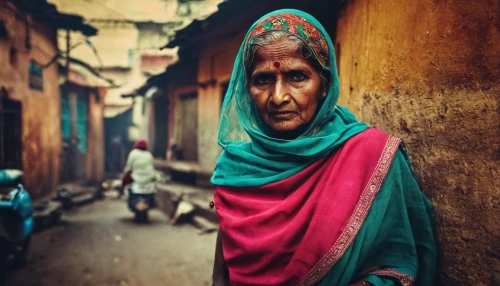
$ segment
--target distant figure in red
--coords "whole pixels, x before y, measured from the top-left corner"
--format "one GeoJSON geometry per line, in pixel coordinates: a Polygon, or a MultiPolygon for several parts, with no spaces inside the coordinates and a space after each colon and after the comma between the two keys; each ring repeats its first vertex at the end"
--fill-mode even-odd
{"type": "Polygon", "coordinates": [[[137,149],[145,151],[148,151],[148,144],[146,140],[139,140],[137,141],[136,141],[133,147],[133,149],[137,149]]]}
{"type": "Polygon", "coordinates": [[[124,175],[122,179],[122,184],[120,189],[119,198],[124,194],[125,187],[133,182],[138,182],[136,183],[143,184],[148,183],[154,181],[155,175],[155,171],[153,162],[153,158],[152,154],[148,150],[148,144],[146,140],[138,140],[134,145],[132,150],[128,156],[126,165],[124,169],[124,175]]]}

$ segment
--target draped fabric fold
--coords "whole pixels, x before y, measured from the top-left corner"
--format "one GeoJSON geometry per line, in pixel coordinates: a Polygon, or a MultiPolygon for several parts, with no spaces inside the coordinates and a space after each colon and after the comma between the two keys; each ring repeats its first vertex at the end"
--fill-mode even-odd
{"type": "Polygon", "coordinates": [[[434,236],[434,216],[431,203],[419,189],[410,165],[404,146],[400,146],[384,181],[356,238],[341,258],[330,268],[317,285],[323,286],[332,285],[347,285],[354,280],[362,278],[375,286],[384,285],[434,285],[436,270],[437,251],[434,236]]]}
{"type": "MultiPolygon", "coordinates": [[[[372,203],[384,182],[394,157],[397,153],[400,140],[375,129],[369,129],[353,137],[332,156],[318,161],[303,171],[285,180],[264,186],[239,188],[218,186],[215,192],[215,202],[223,236],[224,256],[229,269],[232,285],[299,285],[312,285],[318,282],[326,275],[339,274],[336,264],[346,252],[350,253],[353,245],[357,246],[358,231],[364,231],[364,222],[369,212],[374,213],[381,211],[377,205],[376,211],[371,209],[372,203]]],[[[417,268],[417,254],[412,244],[400,262],[404,262],[404,267],[386,262],[380,265],[395,265],[391,270],[402,268],[401,277],[414,280],[417,268]]],[[[349,277],[345,283],[324,285],[345,285],[366,270],[369,266],[340,277],[349,277]]],[[[381,277],[393,272],[378,272],[381,277]]],[[[432,249],[433,241],[424,241],[432,249]]],[[[360,261],[349,261],[348,264],[354,265],[360,261]]],[[[392,231],[397,232],[401,227],[394,227],[392,231]]],[[[399,180],[391,174],[391,180],[399,180]]],[[[379,267],[375,259],[374,265],[367,265],[379,267]]],[[[384,194],[393,190],[383,190],[384,194]]],[[[395,249],[392,245],[389,252],[395,249]]],[[[425,233],[431,237],[433,233],[425,233]]],[[[385,219],[399,219],[390,217],[385,219]]]]}
{"type": "Polygon", "coordinates": [[[223,151],[217,162],[212,179],[215,189],[215,205],[220,224],[223,254],[232,285],[345,285],[362,279],[374,285],[432,285],[436,260],[436,253],[433,229],[433,215],[431,205],[419,189],[410,166],[406,152],[400,144],[401,140],[358,121],[350,111],[338,105],[339,87],[334,49],[330,38],[319,22],[308,14],[301,11],[287,9],[273,12],[259,19],[249,30],[236,59],[230,84],[224,101],[218,138],[223,151]],[[282,30],[300,36],[331,74],[327,96],[303,134],[292,140],[276,139],[263,122],[249,94],[244,62],[244,56],[249,44],[260,33],[270,30],[282,30]]]}

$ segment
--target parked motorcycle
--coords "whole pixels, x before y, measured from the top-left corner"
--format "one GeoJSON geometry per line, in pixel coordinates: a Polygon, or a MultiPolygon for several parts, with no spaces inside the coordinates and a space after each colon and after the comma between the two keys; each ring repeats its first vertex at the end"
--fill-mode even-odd
{"type": "MultiPolygon", "coordinates": [[[[20,183],[23,176],[23,172],[19,170],[0,170],[0,271],[4,272],[7,260],[11,254],[14,256],[14,262],[19,265],[23,265],[27,261],[31,239],[34,227],[33,214],[33,206],[31,198],[29,194],[20,183]]],[[[1,276],[5,273],[0,273],[1,276]]]]}
{"type": "Polygon", "coordinates": [[[135,213],[135,217],[136,221],[141,222],[148,222],[148,212],[154,205],[154,198],[156,191],[155,183],[151,182],[146,184],[140,184],[133,182],[128,189],[128,196],[127,200],[129,209],[135,213]]]}

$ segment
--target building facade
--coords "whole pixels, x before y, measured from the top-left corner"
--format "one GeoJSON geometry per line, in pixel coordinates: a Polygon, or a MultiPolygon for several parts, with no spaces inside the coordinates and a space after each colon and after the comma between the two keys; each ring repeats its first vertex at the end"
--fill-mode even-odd
{"type": "MultiPolygon", "coordinates": [[[[167,66],[177,61],[177,49],[161,49],[175,33],[175,30],[183,27],[194,19],[208,15],[217,10],[217,4],[222,0],[187,1],[165,0],[153,0],[145,2],[141,0],[129,0],[125,6],[122,1],[115,0],[105,1],[65,0],[48,0],[58,5],[62,11],[70,13],[80,13],[86,17],[91,24],[99,28],[99,35],[91,39],[92,47],[81,45],[71,51],[71,56],[88,63],[105,77],[113,79],[117,86],[107,90],[104,115],[109,126],[120,118],[132,116],[127,126],[120,125],[120,130],[113,127],[110,132],[106,131],[106,142],[107,150],[120,141],[128,152],[134,140],[141,139],[147,139],[152,142],[165,140],[166,136],[157,136],[158,132],[151,132],[151,125],[155,122],[149,119],[154,116],[161,116],[150,103],[153,97],[161,96],[153,90],[140,90],[148,78],[163,72],[167,66]]],[[[122,168],[112,162],[124,161],[112,159],[109,152],[107,169],[114,172],[122,168]]],[[[150,144],[152,151],[158,152],[161,148],[154,144],[150,144]]]]}
{"type": "MultiPolygon", "coordinates": [[[[1,121],[0,168],[18,168],[24,171],[24,185],[33,197],[38,198],[47,196],[55,190],[59,182],[60,159],[62,147],[61,141],[60,112],[59,70],[56,60],[58,54],[57,39],[57,28],[88,30],[89,26],[82,24],[82,18],[58,13],[54,7],[41,0],[37,3],[51,12],[37,17],[32,14],[30,8],[36,6],[26,1],[0,1],[0,74],[1,106],[2,112],[1,121]],[[59,21],[53,21],[57,16],[59,21]]],[[[95,29],[90,28],[91,32],[95,33],[95,29]]]]}
{"type": "Polygon", "coordinates": [[[112,82],[107,80],[85,63],[70,58],[67,64],[67,58],[59,61],[60,67],[61,97],[61,134],[63,146],[61,160],[61,182],[74,182],[97,183],[104,179],[104,108],[105,97],[107,89],[113,86],[112,82]]]}

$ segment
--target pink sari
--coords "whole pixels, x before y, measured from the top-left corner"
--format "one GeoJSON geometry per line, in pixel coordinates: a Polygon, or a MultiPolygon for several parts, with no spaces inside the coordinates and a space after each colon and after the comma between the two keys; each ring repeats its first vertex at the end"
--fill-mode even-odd
{"type": "Polygon", "coordinates": [[[229,270],[231,285],[296,285],[319,280],[314,276],[326,273],[322,267],[330,267],[339,259],[356,236],[385,177],[401,140],[390,136],[376,129],[371,128],[351,138],[331,156],[319,160],[299,173],[285,180],[259,187],[248,187],[242,188],[217,186],[215,190],[215,204],[222,234],[224,259],[229,270]]]}

